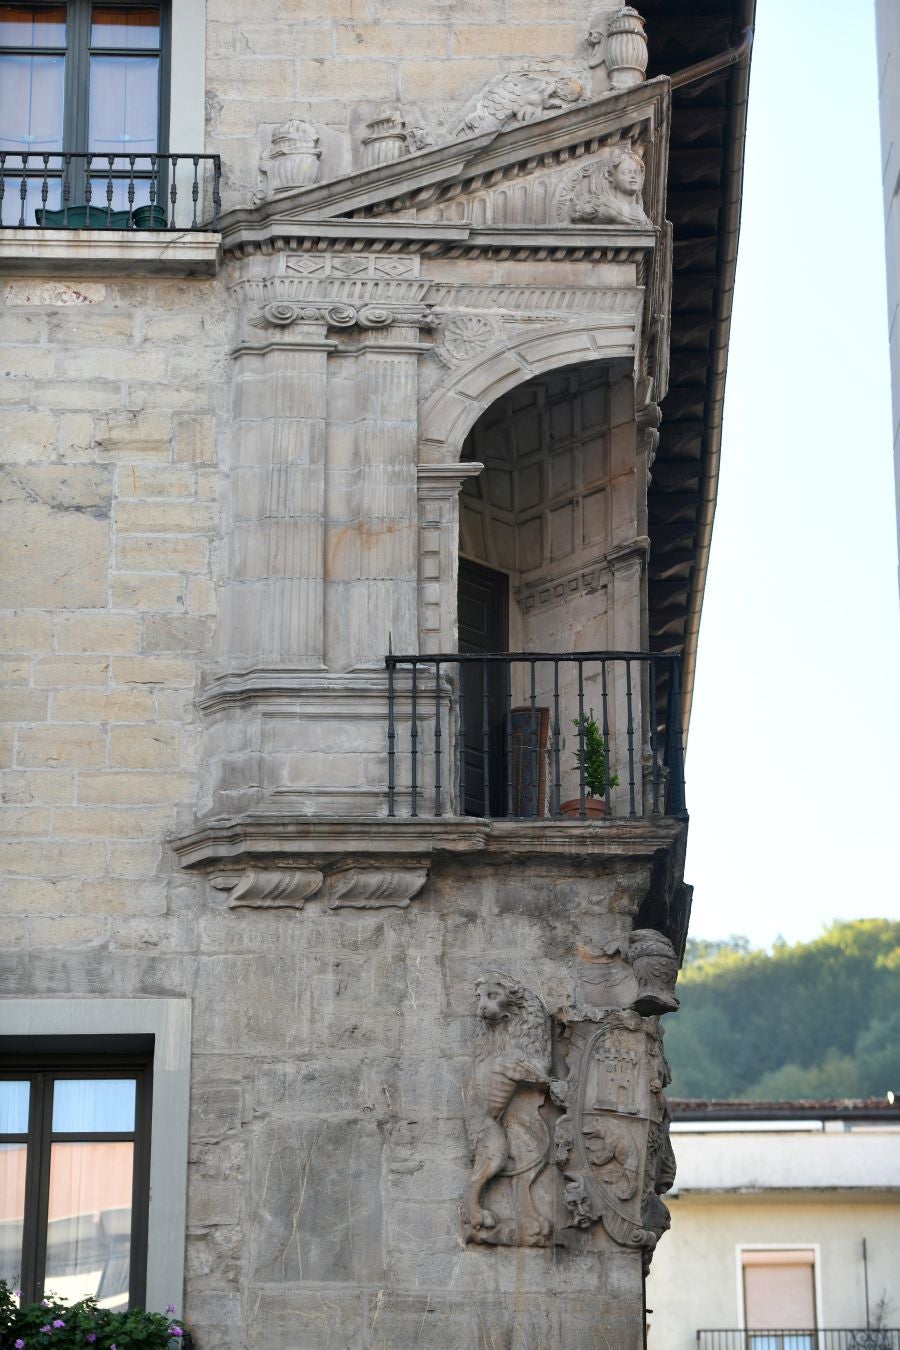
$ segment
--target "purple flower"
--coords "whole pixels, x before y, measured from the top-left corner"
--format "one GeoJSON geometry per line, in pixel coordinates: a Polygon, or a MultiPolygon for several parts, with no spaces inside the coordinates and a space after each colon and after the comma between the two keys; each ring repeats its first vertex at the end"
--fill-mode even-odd
{"type": "Polygon", "coordinates": [[[42,1334],[51,1334],[52,1330],[50,1324],[46,1324],[39,1329],[42,1334]]]}
{"type": "Polygon", "coordinates": [[[19,1288],[14,1288],[13,1293],[14,1297],[18,1298],[22,1298],[22,1290],[19,1288]]]}
{"type": "Polygon", "coordinates": [[[45,1308],[50,1306],[50,1302],[46,1299],[42,1299],[40,1306],[45,1308]]]}
{"type": "Polygon", "coordinates": [[[167,1334],[171,1337],[178,1338],[182,1337],[184,1333],[182,1329],[176,1325],[170,1325],[167,1330],[167,1334]]]}
{"type": "Polygon", "coordinates": [[[52,1326],[57,1329],[65,1327],[65,1322],[61,1319],[58,1318],[53,1321],[52,1326]]]}
{"type": "Polygon", "coordinates": [[[176,1310],[174,1305],[170,1303],[166,1306],[165,1310],[166,1314],[170,1316],[174,1314],[176,1310]]]}
{"type": "Polygon", "coordinates": [[[25,1341],[20,1338],[14,1342],[14,1350],[25,1350],[25,1341]]]}
{"type": "Polygon", "coordinates": [[[86,1333],[86,1341],[89,1343],[94,1343],[97,1339],[95,1333],[86,1333]]]}
{"type": "Polygon", "coordinates": [[[117,1347],[115,1343],[111,1343],[109,1349],[110,1350],[117,1350],[117,1347]]]}

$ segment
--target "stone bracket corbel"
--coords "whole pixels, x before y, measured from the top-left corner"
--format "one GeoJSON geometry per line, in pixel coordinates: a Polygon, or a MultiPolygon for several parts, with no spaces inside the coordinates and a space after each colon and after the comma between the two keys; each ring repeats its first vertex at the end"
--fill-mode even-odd
{"type": "Polygon", "coordinates": [[[314,897],[320,898],[330,910],[349,908],[358,909],[406,908],[425,886],[430,870],[429,864],[384,866],[364,862],[360,864],[339,864],[333,868],[289,865],[248,868],[210,874],[209,883],[214,890],[227,893],[228,908],[259,908],[302,909],[307,901],[314,897]]]}

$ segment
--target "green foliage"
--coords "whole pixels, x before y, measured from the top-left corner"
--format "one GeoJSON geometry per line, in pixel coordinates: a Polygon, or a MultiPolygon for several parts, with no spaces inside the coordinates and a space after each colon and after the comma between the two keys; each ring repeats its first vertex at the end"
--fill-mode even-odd
{"type": "Polygon", "coordinates": [[[757,1100],[785,1100],[884,1096],[889,1089],[900,1089],[900,923],[874,919],[832,924],[818,939],[808,943],[776,943],[771,953],[752,949],[747,939],[735,937],[723,942],[690,941],[678,989],[682,1011],[667,1024],[667,1053],[674,1071],[673,1096],[757,1100]]]}
{"type": "Polygon", "coordinates": [[[0,1279],[0,1350],[113,1350],[164,1350],[177,1344],[185,1334],[180,1320],[158,1313],[150,1313],[137,1309],[116,1313],[98,1307],[94,1300],[89,1298],[70,1305],[51,1298],[38,1303],[18,1305],[8,1285],[0,1279]]]}
{"type": "MultiPolygon", "coordinates": [[[[584,762],[584,779],[588,797],[603,797],[606,791],[607,781],[606,750],[604,739],[591,709],[588,715],[572,722],[577,733],[580,726],[583,732],[584,762]]],[[[580,769],[582,756],[581,747],[575,753],[575,767],[580,769]]],[[[617,774],[611,774],[608,780],[610,787],[618,786],[619,780],[617,774]]]]}

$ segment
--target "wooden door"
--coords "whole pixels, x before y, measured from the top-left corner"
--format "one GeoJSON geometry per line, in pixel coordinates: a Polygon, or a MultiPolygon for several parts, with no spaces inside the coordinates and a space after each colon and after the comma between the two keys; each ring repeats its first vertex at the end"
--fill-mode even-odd
{"type": "MultiPolygon", "coordinates": [[[[505,815],[506,789],[504,770],[504,692],[508,671],[504,663],[461,663],[464,772],[463,814],[482,817],[505,815]]],[[[505,653],[508,649],[508,576],[460,558],[458,586],[458,650],[463,653],[505,653]]]]}

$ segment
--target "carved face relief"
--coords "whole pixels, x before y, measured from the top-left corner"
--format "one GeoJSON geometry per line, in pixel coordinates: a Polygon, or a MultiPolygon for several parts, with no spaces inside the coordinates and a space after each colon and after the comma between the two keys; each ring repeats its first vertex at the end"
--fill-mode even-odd
{"type": "Polygon", "coordinates": [[[641,191],[643,186],[644,172],[643,163],[635,156],[627,154],[618,160],[613,162],[607,171],[610,176],[613,189],[628,197],[636,197],[641,191]]]}

